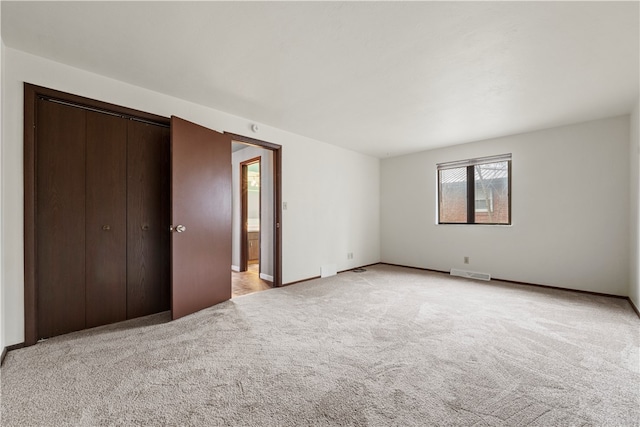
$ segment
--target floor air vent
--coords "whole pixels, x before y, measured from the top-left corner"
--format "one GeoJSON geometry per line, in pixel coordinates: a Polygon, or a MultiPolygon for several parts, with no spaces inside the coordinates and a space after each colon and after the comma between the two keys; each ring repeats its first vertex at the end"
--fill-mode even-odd
{"type": "Polygon", "coordinates": [[[475,272],[458,269],[450,269],[450,275],[473,279],[488,281],[492,280],[491,279],[491,275],[487,273],[475,272]]]}

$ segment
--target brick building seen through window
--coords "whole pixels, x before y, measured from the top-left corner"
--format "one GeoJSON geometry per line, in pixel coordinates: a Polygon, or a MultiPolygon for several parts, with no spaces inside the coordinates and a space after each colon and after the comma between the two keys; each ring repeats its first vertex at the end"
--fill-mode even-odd
{"type": "Polygon", "coordinates": [[[510,154],[488,158],[468,160],[443,164],[438,164],[439,204],[439,223],[443,224],[450,223],[467,224],[471,223],[480,224],[511,224],[510,204],[510,180],[511,158],[510,154]],[[474,207],[469,210],[469,203],[474,207]]]}

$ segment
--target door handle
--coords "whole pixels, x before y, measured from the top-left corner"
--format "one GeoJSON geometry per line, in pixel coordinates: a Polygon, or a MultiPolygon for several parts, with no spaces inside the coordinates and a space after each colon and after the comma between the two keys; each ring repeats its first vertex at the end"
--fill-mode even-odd
{"type": "Polygon", "coordinates": [[[176,232],[181,233],[185,231],[186,231],[186,227],[183,225],[177,225],[176,227],[170,226],[170,232],[176,232]]]}

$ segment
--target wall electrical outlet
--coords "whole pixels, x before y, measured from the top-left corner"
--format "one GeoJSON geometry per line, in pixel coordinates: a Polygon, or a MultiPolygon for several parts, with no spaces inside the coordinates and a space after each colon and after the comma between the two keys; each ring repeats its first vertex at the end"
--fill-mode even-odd
{"type": "Polygon", "coordinates": [[[350,251],[347,255],[347,259],[353,259],[353,253],[351,252],[350,251]]]}
{"type": "Polygon", "coordinates": [[[469,264],[469,258],[470,257],[466,256],[464,258],[464,264],[469,264]]]}
{"type": "Polygon", "coordinates": [[[282,202],[282,208],[283,210],[287,210],[287,202],[282,202]]]}

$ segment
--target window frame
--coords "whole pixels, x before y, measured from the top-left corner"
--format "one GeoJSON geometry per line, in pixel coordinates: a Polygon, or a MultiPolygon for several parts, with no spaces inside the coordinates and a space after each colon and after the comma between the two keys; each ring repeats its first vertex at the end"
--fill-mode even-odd
{"type": "MultiPolygon", "coordinates": [[[[481,225],[512,226],[512,153],[500,155],[484,157],[443,163],[438,163],[436,168],[437,186],[437,225],[481,225]],[[476,182],[475,177],[475,166],[494,163],[507,162],[507,192],[508,222],[476,222],[475,191],[476,182]],[[441,222],[442,192],[441,171],[455,168],[466,168],[466,188],[467,186],[466,197],[467,218],[466,222],[441,222]]],[[[494,202],[492,193],[492,206],[494,202]]]]}

